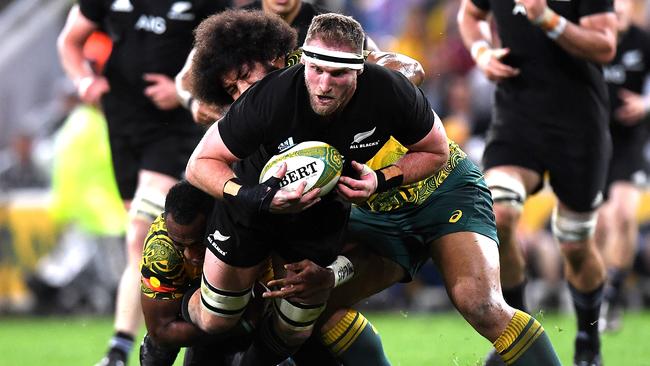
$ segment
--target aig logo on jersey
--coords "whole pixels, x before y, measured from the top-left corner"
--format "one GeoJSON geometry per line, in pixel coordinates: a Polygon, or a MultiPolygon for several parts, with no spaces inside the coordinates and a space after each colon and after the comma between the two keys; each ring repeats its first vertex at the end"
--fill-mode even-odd
{"type": "Polygon", "coordinates": [[[166,30],[166,22],[164,18],[156,16],[146,15],[141,15],[137,21],[135,25],[135,30],[142,30],[153,33],[158,34],[163,34],[166,30]]]}

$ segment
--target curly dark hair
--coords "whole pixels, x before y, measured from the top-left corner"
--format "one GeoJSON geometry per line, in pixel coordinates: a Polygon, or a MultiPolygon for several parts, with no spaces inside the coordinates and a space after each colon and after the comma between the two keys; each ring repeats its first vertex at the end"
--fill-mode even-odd
{"type": "Polygon", "coordinates": [[[165,204],[165,215],[171,214],[175,222],[181,225],[191,224],[195,220],[197,216],[201,214],[208,217],[213,207],[214,202],[214,198],[210,195],[192,185],[186,180],[181,180],[170,189],[166,197],[165,204]]]}
{"type": "Polygon", "coordinates": [[[235,70],[239,73],[243,65],[250,65],[256,62],[269,63],[278,57],[282,57],[296,47],[296,31],[275,14],[267,14],[262,11],[253,11],[237,9],[230,9],[212,16],[204,20],[195,31],[195,51],[190,72],[190,91],[197,100],[218,105],[231,104],[233,100],[223,87],[222,80],[226,73],[235,70]]]}

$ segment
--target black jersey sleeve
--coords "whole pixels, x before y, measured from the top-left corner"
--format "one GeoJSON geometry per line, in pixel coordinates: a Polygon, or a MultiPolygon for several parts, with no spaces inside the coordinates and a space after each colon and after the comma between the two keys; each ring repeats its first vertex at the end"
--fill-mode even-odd
{"type": "Polygon", "coordinates": [[[79,0],[79,6],[81,14],[88,19],[96,23],[101,23],[105,16],[107,12],[106,1],[100,0],[79,0]]]}
{"type": "Polygon", "coordinates": [[[490,4],[489,0],[471,0],[472,3],[476,6],[482,10],[487,11],[491,10],[490,9],[490,4]]]}
{"type": "Polygon", "coordinates": [[[394,85],[390,90],[390,95],[386,102],[392,99],[395,103],[394,107],[397,112],[392,119],[393,124],[392,129],[392,135],[401,143],[406,146],[416,143],[426,136],[432,128],[435,121],[435,115],[428,101],[423,92],[400,73],[390,70],[384,70],[388,73],[391,83],[386,85],[394,85]]]}
{"type": "Polygon", "coordinates": [[[613,0],[581,0],[579,7],[579,14],[582,18],[582,16],[587,16],[600,13],[609,12],[613,12],[613,0]]]}
{"type": "Polygon", "coordinates": [[[269,88],[262,88],[259,82],[252,86],[235,101],[228,112],[218,124],[219,131],[223,142],[234,155],[241,159],[243,159],[255,152],[264,141],[265,131],[270,122],[272,113],[271,112],[274,102],[273,94],[269,88]]]}

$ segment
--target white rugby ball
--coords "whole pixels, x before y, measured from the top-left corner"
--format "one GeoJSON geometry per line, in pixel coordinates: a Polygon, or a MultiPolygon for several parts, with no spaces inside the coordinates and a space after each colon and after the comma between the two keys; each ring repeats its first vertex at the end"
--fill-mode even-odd
{"type": "Polygon", "coordinates": [[[323,196],[331,191],[337,183],[342,171],[343,161],[342,157],[336,148],[326,143],[317,141],[302,142],[283,152],[272,157],[265,165],[260,174],[260,183],[266,181],[275,174],[280,166],[283,162],[287,164],[287,171],[283,179],[280,184],[280,189],[286,191],[293,191],[297,189],[301,182],[306,181],[305,193],[314,188],[321,188],[319,196],[323,196]]]}

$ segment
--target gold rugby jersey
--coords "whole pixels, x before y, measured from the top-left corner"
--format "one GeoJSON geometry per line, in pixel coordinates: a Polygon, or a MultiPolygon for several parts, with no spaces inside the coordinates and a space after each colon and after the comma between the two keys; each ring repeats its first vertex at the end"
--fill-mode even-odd
{"type": "Polygon", "coordinates": [[[180,299],[188,288],[191,283],[199,280],[202,272],[202,267],[192,265],[184,259],[183,252],[174,245],[168,234],[164,218],[162,214],[155,219],[151,226],[145,242],[141,267],[141,292],[152,299],[180,299]]]}
{"type": "MultiPolygon", "coordinates": [[[[438,172],[420,181],[394,188],[388,191],[372,195],[370,199],[360,206],[373,211],[382,211],[384,212],[406,207],[418,206],[428,198],[446,179],[460,162],[468,157],[455,142],[448,139],[450,153],[449,158],[445,166],[438,172]]],[[[375,170],[382,168],[394,163],[406,153],[408,149],[399,143],[395,138],[391,137],[377,153],[366,164],[371,168],[375,170]]]]}

